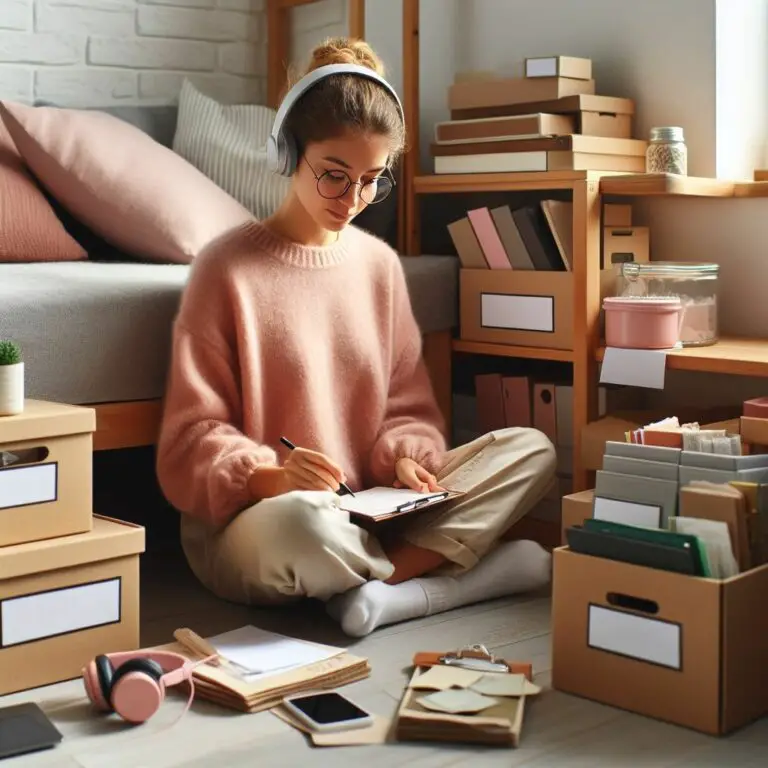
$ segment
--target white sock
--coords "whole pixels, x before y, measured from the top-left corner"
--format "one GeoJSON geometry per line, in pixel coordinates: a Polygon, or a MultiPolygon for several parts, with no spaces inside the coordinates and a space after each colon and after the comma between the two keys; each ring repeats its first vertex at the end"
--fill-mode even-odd
{"type": "Polygon", "coordinates": [[[442,612],[473,603],[540,588],[549,582],[551,577],[551,555],[534,541],[503,542],[470,570],[456,577],[431,577],[417,578],[393,586],[380,581],[371,581],[340,595],[334,596],[327,604],[327,612],[340,623],[346,634],[357,637],[365,636],[378,627],[442,612]]]}

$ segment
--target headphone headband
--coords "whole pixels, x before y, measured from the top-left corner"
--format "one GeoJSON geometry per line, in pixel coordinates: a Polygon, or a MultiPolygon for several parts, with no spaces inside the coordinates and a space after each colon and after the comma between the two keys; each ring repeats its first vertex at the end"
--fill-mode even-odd
{"type": "Polygon", "coordinates": [[[312,71],[299,80],[287,93],[278,109],[267,146],[267,159],[270,169],[275,173],[289,177],[295,169],[298,159],[294,138],[285,132],[284,125],[291,110],[303,95],[320,81],[328,77],[339,74],[350,74],[366,78],[377,83],[387,90],[396,102],[401,118],[405,121],[402,103],[394,88],[382,77],[370,68],[354,64],[333,64],[320,67],[312,71]]]}
{"type": "Polygon", "coordinates": [[[197,663],[193,662],[181,655],[170,651],[154,651],[143,650],[132,652],[119,652],[106,655],[115,669],[133,659],[148,659],[158,664],[163,671],[162,684],[167,687],[177,685],[190,677],[193,668],[197,663]]]}

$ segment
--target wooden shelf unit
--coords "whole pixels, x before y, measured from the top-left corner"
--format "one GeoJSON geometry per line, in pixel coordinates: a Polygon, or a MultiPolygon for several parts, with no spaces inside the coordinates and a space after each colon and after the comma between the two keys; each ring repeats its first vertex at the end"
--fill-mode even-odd
{"type": "MultiPolygon", "coordinates": [[[[768,172],[756,173],[754,181],[737,182],[666,174],[630,174],[592,171],[433,175],[419,173],[419,140],[412,140],[403,165],[403,195],[400,221],[401,249],[405,254],[418,254],[420,248],[419,195],[571,190],[573,204],[574,346],[573,351],[472,342],[455,338],[450,345],[454,352],[570,362],[573,368],[574,492],[592,487],[593,474],[584,468],[581,458],[581,430],[597,416],[597,369],[604,352],[600,337],[600,277],[601,209],[604,198],[629,197],[750,198],[768,197],[768,172]]],[[[672,369],[740,375],[768,376],[768,340],[724,338],[715,346],[672,351],[667,357],[667,366],[672,369]]],[[[408,136],[419,137],[419,0],[403,0],[403,42],[404,98],[408,136]]]]}

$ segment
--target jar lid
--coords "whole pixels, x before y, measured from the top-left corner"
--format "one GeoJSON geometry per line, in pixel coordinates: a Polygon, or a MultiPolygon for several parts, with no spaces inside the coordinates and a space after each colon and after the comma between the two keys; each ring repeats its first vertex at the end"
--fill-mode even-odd
{"type": "Polygon", "coordinates": [[[717,276],[719,271],[719,265],[710,263],[653,261],[655,262],[626,262],[619,265],[623,276],[629,279],[633,279],[641,277],[680,278],[709,277],[717,276]]]}
{"type": "Polygon", "coordinates": [[[627,309],[631,311],[646,312],[656,312],[666,310],[680,310],[682,307],[682,303],[679,297],[608,297],[603,300],[603,309],[607,310],[616,309],[627,309]]]}
{"type": "Polygon", "coordinates": [[[662,127],[653,127],[650,131],[650,141],[659,141],[680,142],[684,142],[684,132],[682,127],[672,126],[666,126],[662,127]]]}

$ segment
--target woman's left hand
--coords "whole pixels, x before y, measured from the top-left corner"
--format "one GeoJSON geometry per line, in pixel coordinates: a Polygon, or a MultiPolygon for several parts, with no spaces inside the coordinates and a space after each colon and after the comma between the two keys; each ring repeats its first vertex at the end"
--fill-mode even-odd
{"type": "Polygon", "coordinates": [[[396,487],[404,487],[409,488],[415,491],[426,492],[435,492],[443,490],[438,484],[435,476],[422,467],[416,462],[410,458],[402,457],[396,463],[395,468],[397,479],[394,485],[396,487]]]}

